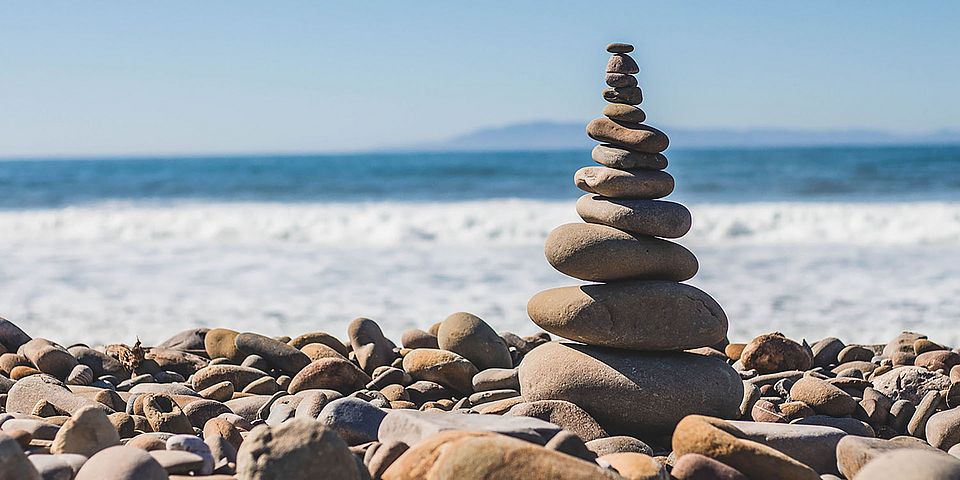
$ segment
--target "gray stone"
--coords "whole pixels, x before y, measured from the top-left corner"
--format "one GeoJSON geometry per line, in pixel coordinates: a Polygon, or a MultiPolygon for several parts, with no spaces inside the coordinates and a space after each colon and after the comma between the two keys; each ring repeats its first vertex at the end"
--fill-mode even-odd
{"type": "MultiPolygon", "coordinates": [[[[43,480],[72,480],[76,473],[72,466],[58,455],[40,454],[31,454],[28,458],[38,472],[43,480]]],[[[1,479],[3,474],[0,474],[1,479]]]]}
{"type": "Polygon", "coordinates": [[[6,403],[6,412],[31,414],[38,402],[45,401],[51,405],[59,412],[71,415],[81,408],[91,406],[102,410],[107,414],[115,412],[114,410],[98,402],[74,394],[60,381],[49,375],[42,374],[28,377],[20,380],[9,391],[6,403]]]}
{"type": "Polygon", "coordinates": [[[610,434],[628,434],[663,433],[671,431],[682,418],[693,413],[723,418],[736,418],[742,395],[743,384],[735,370],[722,361],[700,355],[676,352],[654,353],[633,352],[581,345],[550,342],[531,351],[520,365],[519,374],[522,395],[527,401],[548,400],[565,400],[580,406],[610,434]]]}
{"type": "Polygon", "coordinates": [[[738,421],[729,422],[745,434],[745,438],[771,447],[809,466],[821,474],[827,473],[838,474],[836,458],[836,447],[839,441],[848,434],[841,429],[823,426],[800,425],[738,421]]]}
{"type": "Polygon", "coordinates": [[[205,345],[204,340],[209,328],[192,328],[180,332],[157,345],[158,348],[185,351],[205,351],[205,345]]]}
{"type": "Polygon", "coordinates": [[[192,466],[188,471],[200,475],[209,475],[213,473],[215,465],[215,461],[209,445],[203,440],[198,437],[191,435],[175,435],[167,439],[166,445],[167,451],[181,451],[188,452],[201,458],[201,464],[192,466]]]}
{"type": "MultiPolygon", "coordinates": [[[[530,299],[527,307],[528,315],[541,328],[559,336],[593,345],[644,351],[693,349],[714,344],[722,340],[727,332],[727,319],[719,304],[706,293],[690,285],[664,281],[632,281],[624,282],[554,288],[539,293],[530,299]]],[[[541,346],[529,353],[527,357],[545,347],[541,346]]],[[[737,387],[737,403],[741,396],[737,387]]]]}
{"type": "Polygon", "coordinates": [[[909,434],[919,438],[925,438],[926,425],[929,419],[936,411],[942,400],[940,391],[928,391],[917,405],[915,410],[907,425],[907,431],[909,434]]]}
{"type": "Polygon", "coordinates": [[[960,479],[960,460],[947,455],[943,455],[925,451],[899,450],[880,455],[861,469],[854,480],[886,480],[890,479],[905,480],[953,480],[960,479]]]}
{"type": "Polygon", "coordinates": [[[561,427],[536,418],[525,417],[486,415],[476,415],[456,413],[406,410],[394,410],[387,413],[380,425],[378,437],[381,442],[395,441],[404,443],[412,447],[440,432],[455,430],[475,432],[493,432],[517,438],[542,445],[559,432],[561,427]]]}
{"type": "Polygon", "coordinates": [[[872,380],[874,389],[896,401],[902,398],[918,404],[927,392],[945,390],[950,387],[950,377],[938,372],[934,372],[921,367],[906,366],[894,369],[872,380]]]}
{"type": "Polygon", "coordinates": [[[925,428],[925,438],[930,445],[937,448],[945,451],[949,449],[960,442],[960,409],[955,408],[936,413],[931,416],[926,423],[925,428]]]}
{"type": "Polygon", "coordinates": [[[9,352],[17,352],[20,347],[31,340],[31,337],[12,322],[4,318],[0,317],[0,344],[9,352]]]}
{"type": "Polygon", "coordinates": [[[586,442],[586,446],[599,457],[616,453],[640,453],[652,456],[654,453],[652,448],[642,441],[634,437],[622,435],[594,439],[586,442]]]}
{"type": "Polygon", "coordinates": [[[494,390],[509,389],[520,391],[517,369],[513,368],[491,368],[480,372],[472,377],[472,383],[474,390],[478,392],[494,390]]]}
{"type": "Polygon", "coordinates": [[[836,428],[845,431],[848,435],[852,435],[868,437],[875,437],[875,432],[871,426],[857,419],[848,417],[833,417],[825,415],[813,415],[791,421],[791,424],[806,425],[816,425],[836,428]]]}
{"type": "Polygon", "coordinates": [[[341,398],[328,403],[321,411],[317,418],[319,422],[334,431],[349,445],[357,445],[378,440],[377,434],[381,424],[387,413],[365,401],[355,398],[341,398]]]}
{"type": "Polygon", "coordinates": [[[679,238],[688,232],[692,224],[692,218],[688,209],[679,203],[660,200],[628,199],[616,199],[604,197],[600,195],[586,194],[578,200],[576,206],[577,212],[583,220],[589,223],[605,225],[634,234],[671,238],[679,238]]]}
{"type": "Polygon", "coordinates": [[[168,475],[162,466],[147,452],[137,448],[126,446],[114,446],[101,451],[89,459],[83,466],[78,473],[75,480],[168,480],[168,475]]]}
{"type": "MultiPolygon", "coordinates": [[[[9,435],[0,433],[0,480],[40,480],[41,476],[37,471],[24,453],[22,449],[15,439],[9,435]]],[[[2,329],[5,326],[0,322],[0,334],[4,333],[2,329]]]]}
{"type": "Polygon", "coordinates": [[[168,474],[175,475],[186,475],[192,473],[196,473],[204,469],[207,461],[199,455],[190,452],[173,450],[154,450],[149,452],[150,456],[156,461],[165,469],[168,474]]]}

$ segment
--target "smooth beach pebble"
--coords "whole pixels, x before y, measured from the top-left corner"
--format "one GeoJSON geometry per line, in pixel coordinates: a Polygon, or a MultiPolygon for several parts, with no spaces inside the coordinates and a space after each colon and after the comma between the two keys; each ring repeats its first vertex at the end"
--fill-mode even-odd
{"type": "Polygon", "coordinates": [[[590,479],[623,479],[619,475],[589,462],[521,440],[491,433],[455,431],[438,434],[406,451],[382,475],[383,480],[436,480],[448,478],[539,478],[590,479]]]}
{"type": "Polygon", "coordinates": [[[563,400],[576,404],[594,418],[610,434],[669,431],[683,417],[695,413],[731,418],[737,414],[743,386],[736,372],[722,361],[699,355],[675,352],[653,353],[632,352],[591,346],[550,342],[531,351],[518,368],[523,397],[530,402],[541,400],[563,400]]]}
{"type": "Polygon", "coordinates": [[[488,324],[478,317],[466,312],[457,312],[449,316],[441,323],[437,337],[439,349],[448,350],[463,356],[481,371],[490,368],[511,368],[513,364],[508,347],[499,336],[488,324]]]}
{"type": "Polygon", "coordinates": [[[585,411],[574,403],[561,400],[539,400],[541,401],[525,402],[519,403],[508,410],[504,415],[511,416],[520,416],[537,418],[557,425],[574,433],[585,442],[609,436],[607,432],[585,411]]]}
{"type": "Polygon", "coordinates": [[[924,451],[915,451],[897,450],[879,456],[866,465],[858,473],[854,480],[886,480],[890,479],[905,480],[954,480],[960,478],[960,460],[949,455],[945,455],[924,451]]]}
{"type": "Polygon", "coordinates": [[[83,455],[89,457],[104,449],[120,444],[120,436],[105,412],[97,408],[87,407],[79,410],[59,429],[49,451],[54,454],[62,454],[66,453],[83,455]]]}
{"type": "Polygon", "coordinates": [[[585,222],[604,225],[637,235],[670,238],[679,238],[688,232],[692,223],[691,213],[682,204],[660,200],[626,199],[615,199],[593,194],[586,194],[579,199],[576,205],[577,212],[585,222]]]}
{"type": "Polygon", "coordinates": [[[13,437],[4,433],[0,433],[0,480],[40,480],[41,476],[25,454],[22,448],[13,437]]]}
{"type": "Polygon", "coordinates": [[[672,477],[678,480],[749,480],[747,477],[735,469],[723,463],[706,456],[694,453],[688,453],[677,458],[670,473],[672,477]]]}
{"type": "Polygon", "coordinates": [[[608,144],[601,144],[594,147],[591,153],[592,159],[598,163],[612,168],[627,169],[650,169],[661,170],[667,167],[668,162],[665,156],[659,153],[647,153],[634,151],[608,144]]]}
{"type": "Polygon", "coordinates": [[[669,140],[663,132],[647,125],[619,122],[605,117],[592,120],[587,127],[587,132],[590,137],[600,142],[608,143],[638,152],[655,154],[666,150],[669,145],[669,140]]]}
{"type": "Polygon", "coordinates": [[[836,458],[839,471],[845,478],[855,478],[860,469],[872,460],[886,453],[898,450],[919,450],[937,453],[943,453],[917,438],[902,436],[887,440],[888,439],[871,438],[853,435],[849,435],[840,439],[836,448],[836,458]]]}
{"type": "Polygon", "coordinates": [[[819,474],[809,467],[771,447],[744,439],[745,434],[737,428],[722,420],[698,415],[690,415],[679,422],[672,438],[673,454],[679,457],[692,453],[699,454],[719,461],[741,472],[749,478],[775,478],[787,480],[820,480],[819,474]]]}
{"type": "Polygon", "coordinates": [[[790,398],[796,401],[801,401],[805,403],[818,413],[838,417],[849,415],[853,414],[857,407],[857,402],[848,394],[839,388],[823,380],[811,377],[804,377],[794,383],[790,390],[790,398]]]}
{"type": "Polygon", "coordinates": [[[668,173],[658,170],[624,170],[598,166],[580,168],[574,175],[574,182],[577,187],[584,191],[612,198],[637,199],[654,199],[663,197],[668,195],[673,191],[675,184],[674,178],[668,173]]]}
{"type": "Polygon", "coordinates": [[[403,359],[403,369],[407,372],[416,380],[425,380],[438,383],[464,394],[472,393],[472,377],[478,373],[478,369],[467,359],[451,351],[428,349],[417,349],[408,353],[403,359]]]}
{"type": "Polygon", "coordinates": [[[652,457],[641,453],[626,452],[611,454],[600,458],[599,461],[604,462],[612,467],[623,477],[632,480],[670,480],[666,467],[652,457]]]}
{"type": "MultiPolygon", "coordinates": [[[[663,281],[636,281],[553,288],[539,293],[528,302],[527,310],[530,317],[541,328],[562,337],[592,345],[646,351],[691,349],[714,344],[723,340],[727,330],[727,319],[719,304],[703,291],[689,285],[663,281]]],[[[550,343],[535,349],[526,356],[525,360],[550,343]]],[[[739,393],[735,401],[741,401],[739,393]]]]}
{"type": "Polygon", "coordinates": [[[560,272],[582,280],[600,282],[611,282],[621,280],[658,280],[683,281],[693,277],[698,269],[697,259],[691,252],[681,245],[657,238],[633,235],[604,225],[581,223],[569,223],[556,228],[549,234],[545,243],[545,254],[549,263],[560,272]]]}
{"type": "Polygon", "coordinates": [[[101,451],[92,457],[85,463],[78,473],[75,480],[168,480],[168,475],[164,468],[146,451],[128,446],[114,446],[101,451]]]}
{"type": "Polygon", "coordinates": [[[304,368],[291,380],[288,390],[291,394],[310,389],[327,389],[334,390],[343,394],[348,394],[366,385],[370,380],[369,376],[348,360],[340,358],[322,358],[312,362],[304,368]]]}
{"type": "Polygon", "coordinates": [[[628,123],[641,123],[646,120],[646,115],[644,111],[635,106],[622,103],[611,103],[603,108],[603,115],[612,120],[628,123]]]}
{"type": "Polygon", "coordinates": [[[237,350],[246,355],[255,354],[265,359],[270,366],[287,373],[295,374],[310,363],[310,359],[297,348],[265,336],[253,333],[241,333],[235,337],[235,343],[237,350]]]}

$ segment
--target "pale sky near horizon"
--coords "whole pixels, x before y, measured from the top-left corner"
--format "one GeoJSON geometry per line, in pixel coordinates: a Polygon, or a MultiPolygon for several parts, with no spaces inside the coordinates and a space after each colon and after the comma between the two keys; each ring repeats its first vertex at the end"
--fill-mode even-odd
{"type": "Polygon", "coordinates": [[[634,42],[649,123],[679,127],[862,128],[916,132],[960,128],[960,3],[927,1],[687,2],[387,2],[263,2],[223,0],[144,2],[96,1],[0,2],[0,157],[343,151],[438,140],[480,128],[532,121],[586,121],[600,112],[607,41],[634,42]]]}

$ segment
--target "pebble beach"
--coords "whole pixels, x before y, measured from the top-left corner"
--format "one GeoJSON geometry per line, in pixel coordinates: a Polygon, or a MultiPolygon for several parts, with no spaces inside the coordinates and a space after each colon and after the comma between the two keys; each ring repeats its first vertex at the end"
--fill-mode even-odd
{"type": "Polygon", "coordinates": [[[363,316],[349,321],[344,331],[297,328],[269,335],[222,320],[214,325],[184,329],[153,325],[147,343],[125,334],[88,345],[35,334],[27,322],[0,318],[0,480],[158,480],[195,478],[252,480],[361,479],[462,479],[801,480],[960,479],[960,352],[948,320],[934,332],[903,332],[876,342],[825,334],[800,338],[755,325],[739,326],[705,286],[688,282],[704,268],[694,250],[678,243],[696,227],[690,208],[669,198],[679,181],[668,170],[668,134],[648,124],[632,45],[608,44],[603,115],[587,124],[594,164],[570,173],[582,197],[569,201],[577,216],[553,228],[544,240],[545,263],[570,283],[535,293],[526,304],[524,324],[504,327],[466,311],[404,327],[399,335],[387,335],[396,328],[363,316]]]}

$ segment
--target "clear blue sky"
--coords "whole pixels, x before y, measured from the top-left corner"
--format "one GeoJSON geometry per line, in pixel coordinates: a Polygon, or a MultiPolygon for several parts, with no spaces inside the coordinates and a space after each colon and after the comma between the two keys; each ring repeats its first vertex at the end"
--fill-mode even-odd
{"type": "Polygon", "coordinates": [[[616,40],[636,43],[646,110],[651,124],[688,127],[873,128],[914,132],[960,127],[960,3],[939,1],[657,2],[400,2],[394,1],[320,2],[206,1],[104,2],[86,1],[0,2],[0,156],[14,156],[354,150],[439,139],[480,128],[535,120],[584,121],[599,113],[606,42],[616,40]]]}

